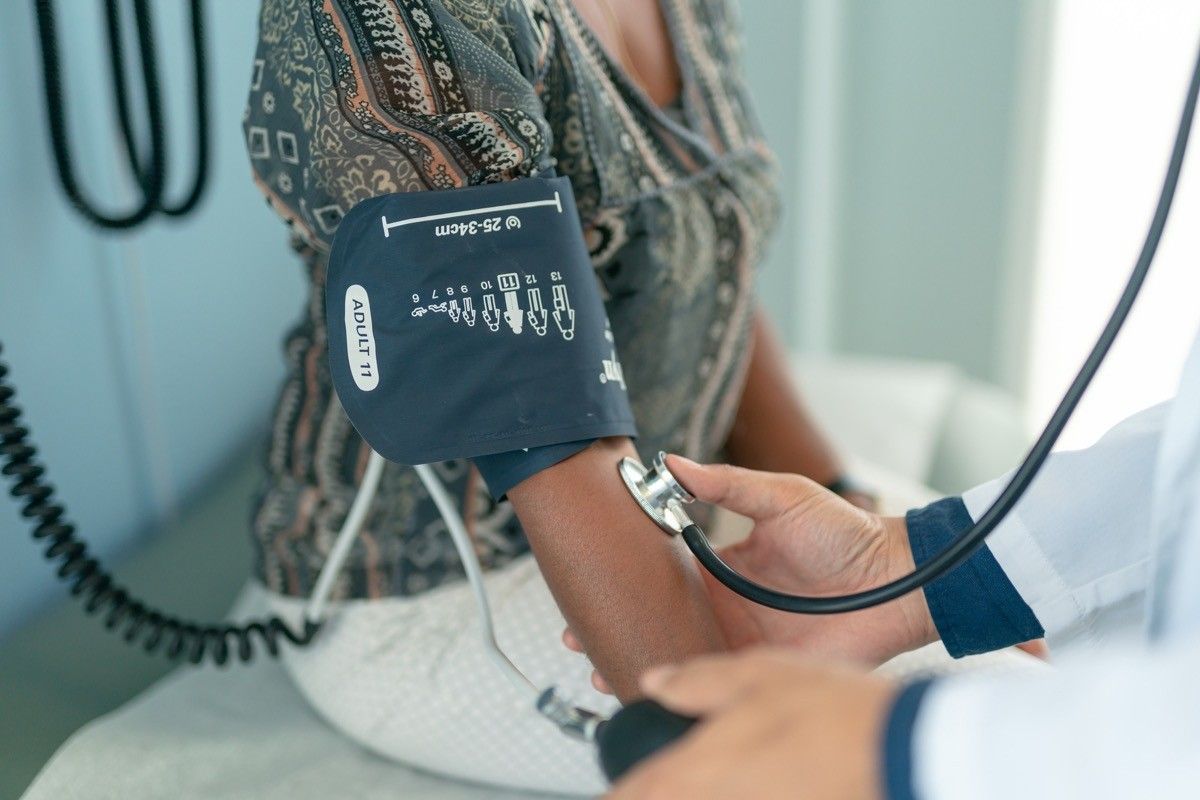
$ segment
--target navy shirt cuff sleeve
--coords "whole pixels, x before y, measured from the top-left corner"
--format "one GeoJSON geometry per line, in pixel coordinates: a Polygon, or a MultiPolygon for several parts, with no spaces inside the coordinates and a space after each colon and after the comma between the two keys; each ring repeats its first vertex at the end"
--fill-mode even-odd
{"type": "Polygon", "coordinates": [[[534,447],[528,449],[475,457],[473,460],[494,499],[502,499],[510,489],[527,478],[566,459],[588,447],[596,439],[584,439],[564,443],[534,447]]]}
{"type": "MultiPolygon", "coordinates": [[[[1029,606],[1021,597],[987,546],[983,545],[967,560],[946,575],[926,585],[923,590],[935,625],[947,650],[954,658],[986,652],[1042,637],[1044,630],[1029,606]]],[[[919,565],[931,559],[954,539],[974,524],[960,497],[942,499],[922,509],[909,511],[906,518],[909,539],[915,563],[919,565]]]]}
{"type": "Polygon", "coordinates": [[[906,686],[896,698],[890,710],[884,730],[882,749],[882,780],[885,800],[918,800],[913,778],[913,734],[920,705],[929,688],[933,685],[933,680],[922,680],[906,686]]]}

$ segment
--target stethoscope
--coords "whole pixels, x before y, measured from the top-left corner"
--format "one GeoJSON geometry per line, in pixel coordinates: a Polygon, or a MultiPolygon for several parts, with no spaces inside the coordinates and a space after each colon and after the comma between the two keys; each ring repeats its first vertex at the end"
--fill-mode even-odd
{"type": "MultiPolygon", "coordinates": [[[[104,614],[106,627],[145,649],[196,662],[250,661],[261,646],[275,656],[282,639],[303,646],[315,637],[326,616],[329,595],[374,498],[385,461],[376,452],[371,455],[360,487],[305,609],[303,629],[297,632],[277,617],[241,625],[196,623],[153,609],[120,586],[88,552],[46,478],[7,376],[8,367],[0,360],[0,471],[13,482],[11,493],[34,526],[34,539],[45,544],[47,559],[59,562],[58,576],[69,583],[72,594],[81,598],[88,613],[104,614]]],[[[1046,460],[1128,316],[1156,255],[1175,196],[1200,92],[1200,58],[1198,54],[1155,213],[1133,271],[1103,331],[1048,422],[1000,495],[969,529],[938,554],[903,577],[871,589],[847,595],[811,597],[788,594],[759,584],[736,571],[722,560],[685,509],[694,499],[670,472],[661,453],[649,468],[628,457],[618,465],[619,474],[640,508],[666,533],[680,536],[702,566],[729,589],[755,603],[792,613],[837,614],[869,608],[898,598],[941,577],[971,556],[1020,500],[1046,460]]],[[[497,642],[481,569],[468,533],[453,502],[429,464],[414,467],[442,516],[462,561],[479,611],[483,647],[497,668],[534,708],[568,735],[597,744],[602,768],[611,781],[647,756],[685,734],[698,720],[680,716],[648,700],[629,704],[608,719],[576,705],[553,688],[539,689],[507,656],[497,642]]],[[[36,0],[46,68],[48,111],[63,188],[79,211],[101,227],[129,228],[158,210],[166,212],[161,203],[162,149],[152,146],[148,162],[137,157],[127,122],[122,124],[126,145],[145,197],[137,210],[120,218],[102,214],[83,200],[72,180],[69,159],[60,158],[61,118],[56,125],[57,71],[53,21],[47,0],[36,0]]],[[[199,42],[199,0],[192,1],[195,42],[199,42]]],[[[204,187],[201,174],[183,207],[194,202],[204,187]]],[[[148,32],[148,17],[140,17],[139,34],[148,32]]],[[[111,28],[116,0],[109,0],[111,28]]],[[[145,12],[144,0],[134,0],[139,11],[145,12]]],[[[203,59],[197,54],[198,75],[202,74],[203,59]]],[[[142,46],[143,62],[152,48],[142,46]]],[[[158,116],[150,114],[152,130],[158,116]]]]}
{"type": "Polygon", "coordinates": [[[716,554],[702,529],[686,513],[685,506],[695,500],[668,470],[661,452],[650,469],[628,458],[619,467],[622,479],[643,511],[668,535],[679,535],[702,566],[726,587],[750,601],[779,610],[807,614],[832,614],[852,612],[886,603],[925,586],[949,572],[971,556],[1020,500],[1044,463],[1107,354],[1126,319],[1142,287],[1160,243],[1176,191],[1190,135],[1200,86],[1200,55],[1195,64],[1167,170],[1153,218],[1135,266],[1104,329],[1046,425],[999,496],[967,531],[909,574],[877,587],[847,595],[814,597],[789,594],[761,585],[734,570],[716,554]]]}

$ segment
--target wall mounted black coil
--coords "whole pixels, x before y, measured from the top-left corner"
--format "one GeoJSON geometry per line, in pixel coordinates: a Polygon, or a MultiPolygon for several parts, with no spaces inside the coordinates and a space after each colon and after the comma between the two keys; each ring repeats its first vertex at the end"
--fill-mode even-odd
{"type": "Polygon", "coordinates": [[[0,357],[0,473],[11,481],[10,493],[19,504],[22,516],[31,522],[33,539],[44,544],[46,560],[58,563],[57,576],[69,585],[71,595],[80,599],[87,614],[103,615],[105,628],[121,635],[130,644],[140,643],[146,652],[163,654],[170,659],[199,664],[207,660],[222,666],[233,658],[248,663],[263,646],[272,657],[279,655],[281,639],[297,647],[309,644],[319,629],[319,624],[306,622],[303,631],[296,632],[277,616],[244,624],[201,624],[154,609],[128,592],[89,552],[87,544],[77,537],[74,525],[67,520],[65,506],[54,499],[55,489],[45,478],[45,467],[37,462],[37,451],[30,439],[30,431],[22,422],[22,410],[16,404],[16,391],[8,380],[8,365],[0,357]]]}

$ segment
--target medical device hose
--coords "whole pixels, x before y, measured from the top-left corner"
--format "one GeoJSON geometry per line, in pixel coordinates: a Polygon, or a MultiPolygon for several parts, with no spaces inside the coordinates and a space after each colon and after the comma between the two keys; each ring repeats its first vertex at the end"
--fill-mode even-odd
{"type": "MultiPolygon", "coordinates": [[[[1198,53],[1192,73],[1183,110],[1154,215],[1135,266],[1112,313],[1098,339],[1043,430],[999,496],[970,528],[930,560],[920,565],[911,573],[885,584],[856,593],[838,596],[799,596],[771,589],[745,577],[724,562],[712,547],[702,529],[684,516],[685,523],[678,531],[689,548],[705,569],[726,587],[755,603],[783,611],[815,615],[845,613],[880,605],[919,589],[949,572],[970,557],[1013,509],[1037,475],[1107,354],[1126,319],[1142,287],[1158,249],[1175,196],[1193,124],[1200,87],[1200,57],[1198,53]]],[[[661,514],[650,513],[657,521],[661,514]]]]}
{"type": "Polygon", "coordinates": [[[297,632],[276,616],[246,624],[202,624],[154,609],[122,587],[89,551],[87,544],[76,536],[74,525],[67,520],[65,506],[54,499],[55,489],[44,477],[46,469],[37,462],[37,450],[30,440],[30,431],[22,422],[22,409],[15,403],[16,389],[8,382],[8,365],[0,361],[0,473],[12,481],[10,494],[20,503],[22,516],[34,523],[33,539],[46,545],[45,558],[59,563],[58,578],[69,583],[72,596],[79,597],[87,614],[103,614],[105,628],[120,633],[129,644],[140,642],[145,652],[161,652],[171,659],[185,658],[195,665],[209,659],[220,666],[235,658],[243,662],[252,661],[257,648],[265,647],[271,655],[277,655],[281,638],[297,646],[309,643],[320,626],[309,621],[297,632]]]}
{"type": "MultiPolygon", "coordinates": [[[[431,465],[423,464],[413,467],[441,514],[463,566],[476,603],[481,629],[482,644],[488,657],[524,700],[528,700],[539,713],[553,723],[565,734],[584,741],[593,741],[605,719],[600,715],[577,706],[552,687],[541,690],[512,662],[500,647],[496,637],[494,624],[480,563],[474,551],[474,543],[449,493],[437,478],[431,465]]],[[[385,459],[373,451],[367,466],[382,465],[385,459]]],[[[310,611],[309,619],[320,618],[310,611]]]]}
{"type": "MultiPolygon", "coordinates": [[[[55,489],[47,480],[16,401],[16,391],[8,379],[8,365],[0,358],[0,473],[12,481],[11,494],[21,505],[21,515],[34,522],[33,539],[46,544],[45,557],[60,564],[56,575],[70,584],[71,595],[82,599],[87,614],[103,614],[105,628],[120,633],[128,643],[140,642],[146,652],[161,652],[171,659],[184,658],[195,665],[207,660],[222,666],[232,658],[245,662],[253,661],[257,645],[277,657],[281,639],[301,647],[311,642],[319,629],[334,582],[361,527],[375,495],[385,461],[373,452],[360,486],[306,608],[302,628],[296,631],[277,616],[244,624],[202,624],[154,609],[122,587],[89,551],[87,544],[77,537],[74,525],[66,519],[66,507],[54,499],[55,489]]],[[[480,609],[488,652],[514,683],[536,701],[539,691],[508,661],[496,644],[488,602],[482,588],[482,576],[468,536],[444,490],[428,466],[418,466],[417,470],[443,515],[466,570],[480,609]]]]}

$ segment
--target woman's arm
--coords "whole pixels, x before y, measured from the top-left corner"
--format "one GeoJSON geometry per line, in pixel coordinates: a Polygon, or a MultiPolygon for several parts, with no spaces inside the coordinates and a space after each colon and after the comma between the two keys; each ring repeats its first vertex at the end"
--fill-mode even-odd
{"type": "MultiPolygon", "coordinates": [[[[252,159],[258,183],[293,229],[319,249],[329,250],[333,226],[312,209],[347,211],[363,200],[380,194],[457,188],[544,175],[554,162],[550,147],[555,135],[540,102],[554,27],[538,4],[497,4],[495,15],[453,15],[461,4],[433,1],[377,4],[353,0],[330,0],[311,11],[314,38],[322,48],[281,49],[263,54],[263,60],[304,58],[303,67],[337,89],[304,96],[308,103],[276,107],[270,117],[246,123],[251,142],[297,111],[302,132],[297,165],[267,158],[265,144],[252,159]],[[489,54],[488,43],[504,44],[489,54]]],[[[619,458],[635,454],[627,439],[602,440],[507,489],[539,563],[560,606],[622,697],[634,694],[634,676],[647,665],[717,648],[722,645],[692,562],[635,506],[618,475],[619,458]]],[[[280,21],[264,6],[263,29],[280,21]]]]}
{"type": "Polygon", "coordinates": [[[719,650],[724,646],[693,560],[675,538],[666,536],[636,505],[618,476],[617,465],[623,456],[637,456],[628,438],[598,440],[582,452],[519,483],[508,494],[557,603],[601,675],[623,701],[637,695],[637,676],[651,665],[676,662],[689,655],[719,650]]]}
{"type": "Polygon", "coordinates": [[[824,485],[829,484],[841,476],[843,467],[829,443],[817,428],[791,379],[785,353],[764,313],[758,308],[753,324],[751,358],[745,385],[732,429],[726,443],[728,457],[732,464],[758,470],[800,474],[824,485]]]}
{"type": "MultiPolygon", "coordinates": [[[[707,602],[700,599],[703,586],[690,555],[648,521],[616,478],[616,460],[634,451],[627,441],[608,440],[522,483],[509,493],[571,630],[575,647],[588,653],[603,678],[623,699],[636,690],[634,680],[639,670],[657,663],[674,663],[684,654],[712,650],[724,645],[707,602]],[[596,534],[593,542],[561,534],[581,521],[596,534]],[[570,482],[596,480],[596,491],[582,493],[570,482]],[[554,497],[583,500],[577,509],[565,509],[554,497]],[[628,620],[633,627],[611,625],[611,619],[628,620]]],[[[841,464],[811,419],[790,379],[784,354],[761,310],[755,316],[749,372],[726,448],[732,463],[758,470],[803,474],[825,484],[841,476],[841,464]]]]}

